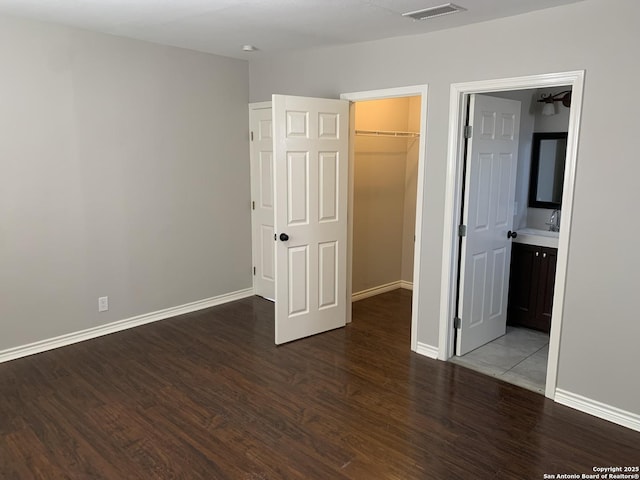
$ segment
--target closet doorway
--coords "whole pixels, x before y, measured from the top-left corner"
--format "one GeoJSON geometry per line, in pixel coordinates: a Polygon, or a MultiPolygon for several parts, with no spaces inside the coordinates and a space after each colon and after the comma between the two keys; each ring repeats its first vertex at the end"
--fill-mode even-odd
{"type": "MultiPolygon", "coordinates": [[[[382,285],[378,284],[360,290],[356,299],[394,288],[412,287],[413,294],[410,300],[411,316],[411,350],[433,358],[437,358],[437,349],[418,342],[417,324],[419,305],[420,233],[422,229],[422,207],[423,199],[427,85],[415,86],[342,94],[340,99],[349,101],[348,110],[349,120],[346,126],[342,119],[347,115],[328,115],[324,109],[319,115],[326,121],[329,117],[340,120],[324,127],[340,128],[342,138],[349,137],[347,148],[340,151],[339,158],[344,159],[348,157],[346,181],[349,194],[336,196],[336,201],[349,211],[347,215],[340,215],[346,225],[346,262],[340,259],[335,268],[344,268],[346,279],[345,288],[340,287],[336,299],[345,307],[343,321],[350,322],[352,314],[353,272],[355,146],[358,138],[370,137],[370,141],[377,141],[384,137],[395,142],[402,142],[406,146],[390,148],[391,152],[403,151],[404,161],[400,167],[401,177],[405,183],[407,172],[406,158],[408,141],[417,154],[417,158],[413,165],[415,181],[410,189],[402,187],[401,208],[395,210],[400,222],[399,232],[378,232],[382,236],[394,235],[400,238],[400,260],[395,270],[398,274],[382,285]],[[401,126],[387,126],[379,124],[368,128],[366,124],[358,127],[360,134],[356,135],[355,115],[357,102],[401,98],[407,113],[394,114],[405,119],[401,126]],[[406,242],[413,245],[413,255],[407,254],[404,267],[402,261],[402,246],[406,242]],[[416,131],[409,131],[409,105],[417,118],[411,122],[416,131]],[[411,198],[412,208],[404,200],[408,194],[411,198]],[[405,223],[405,203],[410,220],[405,223]],[[405,273],[410,280],[402,280],[403,268],[405,273]]],[[[276,286],[274,242],[274,201],[277,188],[274,179],[274,147],[283,132],[274,127],[275,120],[282,121],[283,107],[274,108],[274,101],[250,104],[251,152],[252,226],[254,290],[256,294],[271,300],[276,286]]],[[[328,102],[335,105],[336,100],[275,95],[274,100],[297,102],[328,102]]],[[[373,209],[374,221],[378,221],[381,212],[385,208],[373,209]]],[[[289,238],[281,233],[280,242],[286,242],[289,238]]],[[[291,107],[294,114],[299,114],[301,109],[291,107]]],[[[280,124],[300,127],[299,122],[294,124],[280,124]]],[[[276,332],[279,317],[276,313],[276,332]]],[[[379,256],[370,261],[380,260],[379,256]]],[[[279,205],[287,205],[286,200],[279,205]]],[[[280,305],[288,305],[287,300],[280,305]]],[[[319,186],[324,188],[321,180],[319,186]]]]}
{"type": "Polygon", "coordinates": [[[419,276],[419,240],[424,162],[424,125],[426,97],[426,87],[407,87],[407,89],[393,89],[342,95],[341,98],[351,100],[350,184],[348,270],[347,286],[352,290],[348,293],[353,302],[398,289],[414,291],[411,301],[412,307],[411,350],[418,351],[416,326],[417,310],[417,284],[419,276]]]}

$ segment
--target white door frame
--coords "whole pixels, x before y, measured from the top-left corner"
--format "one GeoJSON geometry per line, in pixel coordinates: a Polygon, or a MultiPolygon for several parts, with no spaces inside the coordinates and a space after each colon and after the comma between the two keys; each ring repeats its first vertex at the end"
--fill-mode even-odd
{"type": "MultiPolygon", "coordinates": [[[[419,313],[419,288],[421,248],[421,239],[424,195],[426,139],[427,99],[428,85],[411,86],[346,93],[340,95],[341,99],[348,100],[352,102],[414,96],[421,96],[419,152],[418,161],[416,212],[413,272],[413,286],[411,332],[411,351],[418,351],[417,333],[419,313]]],[[[353,108],[351,108],[350,128],[349,165],[348,222],[347,269],[347,286],[346,290],[347,300],[347,322],[351,322],[352,304],[352,270],[353,248],[353,207],[354,185],[354,146],[355,142],[354,135],[354,115],[353,108]]]]}
{"type": "Polygon", "coordinates": [[[449,132],[446,184],[444,233],[439,333],[439,359],[447,360],[453,356],[454,329],[452,323],[455,311],[458,270],[458,247],[457,227],[460,223],[462,181],[463,183],[463,154],[464,146],[463,135],[466,113],[466,98],[469,94],[551,87],[572,86],[572,95],[568,131],[567,152],[563,190],[561,224],[559,240],[548,359],[545,396],[551,399],[555,398],[560,341],[566,283],[566,278],[577,161],[577,155],[581,113],[583,98],[584,70],[452,84],[450,89],[449,132]]]}

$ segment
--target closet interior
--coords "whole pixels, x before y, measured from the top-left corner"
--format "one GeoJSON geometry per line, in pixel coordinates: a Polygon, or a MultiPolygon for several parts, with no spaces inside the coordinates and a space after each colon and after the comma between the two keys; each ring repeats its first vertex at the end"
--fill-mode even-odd
{"type": "Polygon", "coordinates": [[[353,246],[352,281],[353,301],[358,300],[399,288],[412,289],[413,276],[414,240],[415,228],[421,97],[417,96],[355,102],[355,146],[353,220],[353,246]]]}

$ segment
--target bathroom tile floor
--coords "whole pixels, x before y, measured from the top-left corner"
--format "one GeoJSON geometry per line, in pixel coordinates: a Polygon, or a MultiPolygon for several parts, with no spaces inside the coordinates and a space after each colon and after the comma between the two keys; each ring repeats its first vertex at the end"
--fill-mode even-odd
{"type": "Polygon", "coordinates": [[[539,393],[544,393],[549,342],[549,334],[525,328],[508,326],[505,335],[461,357],[456,356],[451,359],[452,362],[495,377],[539,393]]]}

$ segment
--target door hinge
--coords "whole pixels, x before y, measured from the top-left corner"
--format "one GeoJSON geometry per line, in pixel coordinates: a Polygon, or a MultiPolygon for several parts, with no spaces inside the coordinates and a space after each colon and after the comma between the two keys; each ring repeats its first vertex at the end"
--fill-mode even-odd
{"type": "Polygon", "coordinates": [[[467,233],[467,226],[463,224],[461,225],[459,225],[458,232],[458,236],[461,237],[465,237],[467,233]]]}
{"type": "Polygon", "coordinates": [[[466,139],[470,139],[472,136],[472,131],[473,129],[471,125],[466,125],[464,128],[464,138],[466,139]]]}
{"type": "Polygon", "coordinates": [[[252,210],[255,210],[255,201],[252,201],[252,210]]]}
{"type": "Polygon", "coordinates": [[[454,328],[458,329],[461,328],[461,318],[459,317],[455,317],[453,322],[454,328]]]}
{"type": "Polygon", "coordinates": [[[254,265],[253,270],[253,274],[255,277],[256,273],[256,268],[254,265]]]}
{"type": "Polygon", "coordinates": [[[254,139],[254,132],[252,131],[250,131],[250,140],[253,141],[254,139]]]}

